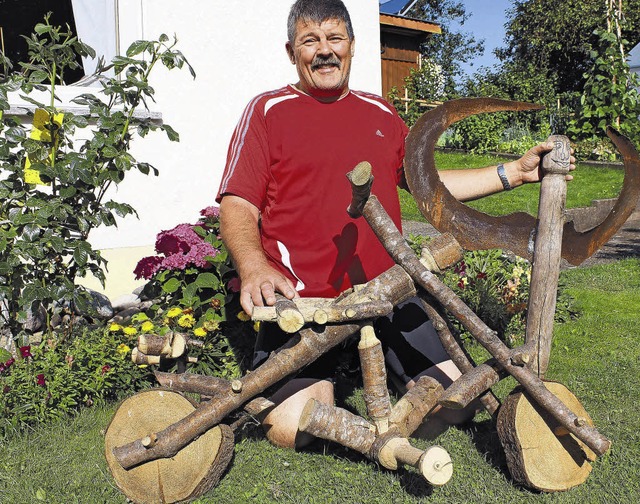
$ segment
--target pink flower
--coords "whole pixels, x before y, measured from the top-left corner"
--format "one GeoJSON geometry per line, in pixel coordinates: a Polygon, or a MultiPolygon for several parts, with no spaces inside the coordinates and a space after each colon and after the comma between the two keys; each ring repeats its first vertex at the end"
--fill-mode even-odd
{"type": "Polygon", "coordinates": [[[43,388],[46,384],[46,382],[44,374],[38,374],[36,377],[38,386],[43,386],[43,388]]]}
{"type": "Polygon", "coordinates": [[[181,224],[172,229],[159,233],[157,237],[155,247],[157,252],[166,255],[175,254],[181,252],[188,252],[192,245],[196,244],[202,240],[193,229],[190,224],[181,224]]]}
{"type": "Polygon", "coordinates": [[[25,358],[32,357],[32,355],[30,351],[30,347],[28,344],[27,346],[23,346],[19,348],[22,358],[25,358]]]}
{"type": "Polygon", "coordinates": [[[241,284],[239,277],[233,277],[227,284],[227,286],[230,291],[235,293],[240,292],[241,284]]]}
{"type": "Polygon", "coordinates": [[[219,211],[220,213],[219,207],[215,206],[210,206],[205,208],[200,211],[200,215],[206,218],[218,218],[219,216],[219,211]]]}
{"type": "Polygon", "coordinates": [[[144,258],[140,260],[134,270],[135,278],[138,279],[142,278],[149,279],[158,271],[159,267],[162,262],[163,258],[158,256],[150,256],[144,258]]]}

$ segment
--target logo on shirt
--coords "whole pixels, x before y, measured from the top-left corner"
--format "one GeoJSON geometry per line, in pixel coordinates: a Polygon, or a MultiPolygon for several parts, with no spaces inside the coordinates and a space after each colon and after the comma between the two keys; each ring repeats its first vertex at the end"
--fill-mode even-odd
{"type": "Polygon", "coordinates": [[[384,138],[384,134],[379,130],[377,130],[376,133],[376,135],[382,138],[384,138]]]}

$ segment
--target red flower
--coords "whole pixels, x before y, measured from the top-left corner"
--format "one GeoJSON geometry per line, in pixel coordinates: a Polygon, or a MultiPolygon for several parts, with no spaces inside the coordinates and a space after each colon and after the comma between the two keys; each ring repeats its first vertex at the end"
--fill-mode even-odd
{"type": "Polygon", "coordinates": [[[465,284],[462,280],[458,282],[457,286],[462,290],[464,290],[465,286],[465,284]]]}
{"type": "Polygon", "coordinates": [[[235,293],[240,292],[241,284],[239,277],[233,277],[227,284],[227,286],[230,291],[235,293]]]}
{"type": "Polygon", "coordinates": [[[111,368],[112,367],[108,365],[104,365],[101,370],[101,374],[103,375],[107,373],[111,368]]]}
{"type": "Polygon", "coordinates": [[[487,274],[483,272],[481,272],[477,274],[477,279],[485,279],[487,278],[487,274]]]}
{"type": "Polygon", "coordinates": [[[10,366],[14,364],[15,360],[14,358],[10,358],[9,360],[5,362],[4,367],[5,365],[5,369],[9,368],[10,366]]]}
{"type": "Polygon", "coordinates": [[[36,377],[38,386],[43,386],[43,388],[46,384],[46,382],[44,374],[38,374],[36,377]]]}
{"type": "Polygon", "coordinates": [[[25,358],[32,357],[32,355],[30,351],[30,347],[28,344],[27,346],[23,346],[19,348],[22,358],[25,358]]]}
{"type": "Polygon", "coordinates": [[[134,270],[135,278],[138,279],[142,278],[149,279],[155,274],[159,267],[161,262],[162,262],[162,258],[158,256],[150,256],[144,258],[140,260],[134,270]]]}

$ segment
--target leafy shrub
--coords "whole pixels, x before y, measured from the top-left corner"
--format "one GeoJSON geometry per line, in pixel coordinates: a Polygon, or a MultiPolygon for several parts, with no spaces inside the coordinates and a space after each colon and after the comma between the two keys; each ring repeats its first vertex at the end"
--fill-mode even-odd
{"type": "Polygon", "coordinates": [[[168,124],[158,125],[134,112],[153,99],[154,91],[148,82],[152,69],[159,63],[170,69],[189,64],[164,34],[156,41],[138,41],[131,45],[126,54],[113,59],[114,78],[100,77],[102,95],[82,94],[71,101],[89,109],[85,116],[56,108],[56,86],[63,78],[66,69],[74,66],[76,54],[96,56],[94,51],[62,28],[51,26],[46,18],[27,39],[30,62],[20,62],[21,71],[0,77],[0,298],[5,299],[7,310],[2,312],[0,323],[9,327],[15,338],[19,335],[28,309],[45,308],[50,318],[59,301],[72,302],[86,312],[89,306],[85,290],[75,286],[76,279],[90,273],[103,282],[106,261],[88,242],[89,233],[97,226],[116,226],[116,215],[122,217],[136,213],[130,205],[108,199],[109,189],[121,183],[129,170],[136,170],[144,174],[157,173],[155,168],[134,158],[129,152],[132,140],[156,129],[164,130],[171,141],[178,141],[178,135],[168,124]],[[8,95],[13,92],[22,92],[21,97],[37,107],[30,132],[17,118],[1,114],[9,108],[8,95]],[[47,92],[50,101],[45,104],[28,95],[34,89],[47,92]]]}
{"type": "Polygon", "coordinates": [[[219,234],[219,207],[209,207],[201,210],[201,219],[195,224],[181,224],[170,230],[160,232],[157,236],[155,248],[159,255],[142,258],[134,270],[136,277],[150,280],[145,287],[145,295],[158,300],[148,313],[133,321],[151,326],[156,333],[161,335],[173,330],[189,333],[192,337],[203,338],[204,346],[197,351],[198,363],[190,367],[190,371],[226,377],[237,377],[245,366],[244,357],[250,350],[254,330],[240,306],[238,295],[239,281],[219,234]]]}
{"type": "Polygon", "coordinates": [[[577,113],[570,126],[570,132],[577,139],[596,142],[601,138],[605,138],[606,126],[614,126],[623,134],[635,141],[640,138],[640,123],[638,119],[640,112],[640,81],[637,75],[631,72],[622,49],[629,43],[619,38],[615,31],[598,30],[595,32],[599,40],[598,50],[591,51],[590,56],[594,61],[594,65],[590,72],[584,76],[586,80],[577,113]]]}
{"type": "Polygon", "coordinates": [[[75,412],[80,408],[119,398],[152,384],[153,378],[148,368],[136,366],[129,357],[130,349],[134,342],[133,336],[119,335],[104,329],[90,331],[86,330],[71,337],[60,337],[52,335],[40,345],[20,347],[20,357],[0,363],[0,434],[25,426],[48,421],[75,412]]]}
{"type": "MultiPolygon", "coordinates": [[[[498,337],[510,346],[517,346],[523,343],[526,324],[526,315],[531,275],[531,266],[528,261],[519,257],[505,254],[499,249],[465,252],[463,260],[454,267],[443,272],[441,280],[447,285],[470,307],[486,325],[497,332],[498,337]]],[[[555,319],[562,323],[578,315],[579,311],[572,297],[564,291],[562,284],[559,284],[555,319]]],[[[409,245],[419,256],[421,248],[429,241],[428,237],[411,235],[408,240],[409,245]]],[[[456,319],[451,316],[450,321],[457,331],[469,339],[473,338],[456,319]]]]}
{"type": "Polygon", "coordinates": [[[395,86],[391,89],[387,97],[388,101],[395,107],[401,117],[409,126],[413,126],[418,119],[422,116],[427,109],[426,104],[430,102],[445,101],[447,97],[445,90],[445,79],[441,67],[436,63],[426,58],[419,69],[411,68],[410,73],[405,79],[405,83],[406,95],[409,101],[405,98],[404,91],[398,90],[395,86]]]}

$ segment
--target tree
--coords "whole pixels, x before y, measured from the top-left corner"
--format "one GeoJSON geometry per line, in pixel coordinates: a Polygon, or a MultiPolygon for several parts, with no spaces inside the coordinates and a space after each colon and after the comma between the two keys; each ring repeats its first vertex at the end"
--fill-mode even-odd
{"type": "Polygon", "coordinates": [[[456,93],[456,78],[462,74],[461,64],[470,61],[484,53],[484,41],[477,41],[471,34],[455,29],[456,22],[463,26],[469,16],[465,10],[463,2],[454,0],[418,0],[407,14],[409,17],[437,22],[441,25],[442,34],[429,37],[422,47],[422,54],[434,64],[440,67],[445,78],[445,93],[450,96],[456,93]]]}
{"type": "MultiPolygon", "coordinates": [[[[585,74],[592,68],[594,60],[591,52],[599,47],[599,36],[594,32],[598,27],[602,28],[607,15],[608,0],[565,0],[561,2],[554,0],[514,0],[512,9],[508,10],[508,18],[505,35],[506,47],[496,51],[496,55],[503,63],[507,71],[521,80],[526,81],[530,75],[541,74],[553,85],[556,95],[582,91],[585,81],[585,74]]],[[[640,0],[617,0],[625,14],[621,24],[621,38],[628,39],[631,48],[640,41],[640,0]]]]}

